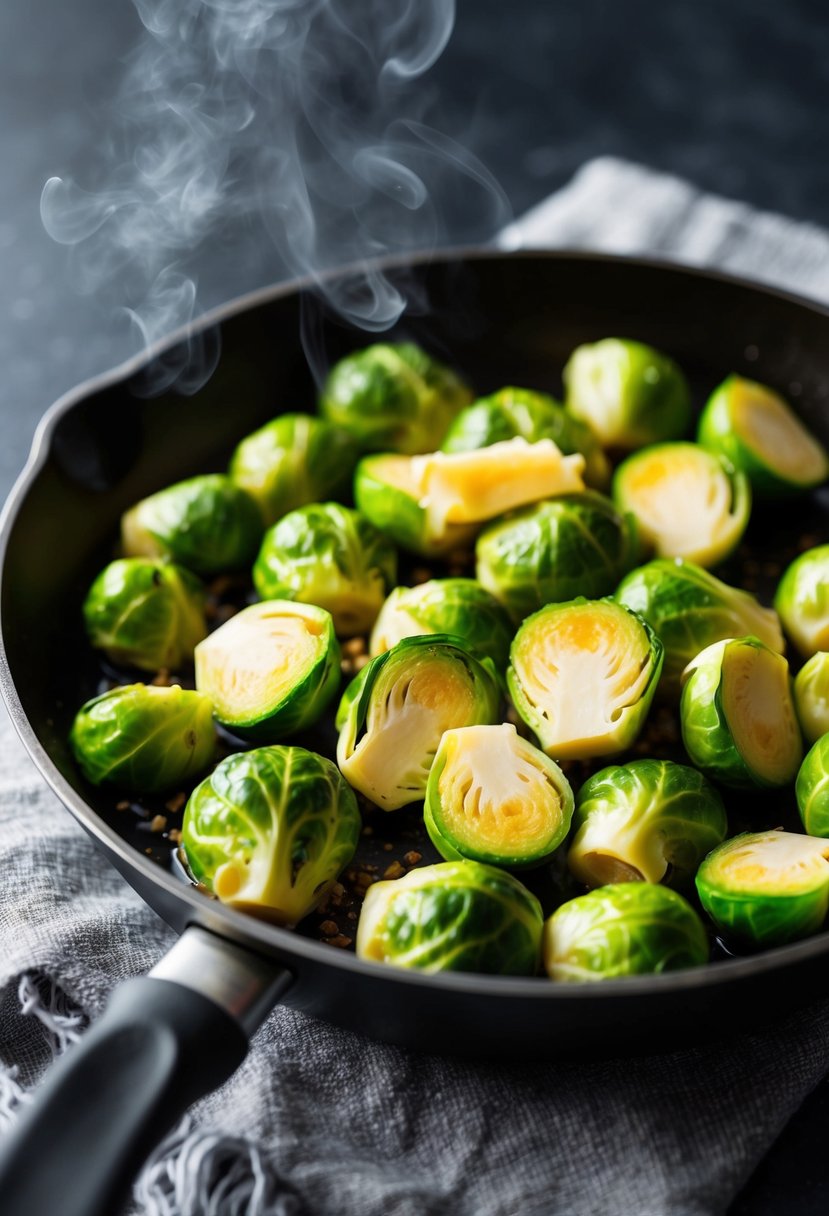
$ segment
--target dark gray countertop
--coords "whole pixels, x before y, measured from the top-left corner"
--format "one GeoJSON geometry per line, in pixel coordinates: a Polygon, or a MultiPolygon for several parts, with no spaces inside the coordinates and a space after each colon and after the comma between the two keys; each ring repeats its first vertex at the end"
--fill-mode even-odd
{"type": "MultiPolygon", "coordinates": [[[[620,155],[683,175],[709,189],[819,224],[829,223],[829,161],[826,156],[829,79],[829,25],[822,0],[763,5],[754,0],[689,0],[667,4],[641,0],[582,0],[577,6],[549,0],[464,0],[450,45],[427,78],[430,119],[474,151],[501,182],[516,215],[563,183],[583,161],[605,152],[620,155]]],[[[4,496],[22,465],[38,418],[56,397],[83,379],[120,361],[135,349],[135,335],[118,304],[117,279],[82,294],[77,263],[68,249],[49,240],[40,223],[38,202],[43,184],[53,174],[73,177],[82,186],[103,180],[119,82],[140,27],[132,5],[89,0],[41,0],[40,4],[6,0],[0,21],[0,308],[0,419],[0,496],[4,496]]],[[[829,1092],[825,1084],[811,1099],[734,1210],[735,1214],[823,1212],[829,1190],[829,1169],[820,1134],[829,1116],[829,1092]]],[[[240,226],[201,248],[193,260],[205,308],[284,275],[284,263],[260,233],[240,226]]],[[[463,223],[455,216],[450,236],[463,240],[463,223]]]]}

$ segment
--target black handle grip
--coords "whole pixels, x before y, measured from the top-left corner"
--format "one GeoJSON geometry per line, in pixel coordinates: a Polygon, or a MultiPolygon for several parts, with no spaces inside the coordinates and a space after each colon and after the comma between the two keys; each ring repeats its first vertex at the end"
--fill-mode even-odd
{"type": "Polygon", "coordinates": [[[102,1018],[51,1071],[31,1108],[24,1111],[17,1126],[0,1145],[0,1208],[4,1216],[39,1216],[50,1212],[64,1216],[113,1216],[127,1195],[131,1181],[149,1152],[194,1100],[221,1084],[239,1065],[247,1053],[248,1039],[238,1021],[212,1000],[190,988],[166,979],[142,978],[129,980],[116,989],[102,1018]]]}

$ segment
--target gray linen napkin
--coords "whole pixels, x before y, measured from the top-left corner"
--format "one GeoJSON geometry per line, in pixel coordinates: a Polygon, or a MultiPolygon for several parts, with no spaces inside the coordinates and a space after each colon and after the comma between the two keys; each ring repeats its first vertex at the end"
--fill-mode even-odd
{"type": "MultiPolygon", "coordinates": [[[[246,1063],[222,1090],[201,1102],[156,1154],[139,1181],[131,1211],[146,1216],[521,1216],[706,1216],[722,1212],[804,1098],[829,1068],[829,1007],[803,1009],[771,1030],[725,1045],[632,1061],[592,1062],[576,1058],[554,1066],[508,1067],[429,1058],[364,1040],[284,1008],[275,1010],[256,1038],[246,1063]]],[[[83,1014],[96,1015],[116,981],[148,969],[171,943],[171,933],[122,882],[46,789],[4,720],[0,731],[0,1126],[9,1123],[50,1059],[77,1035],[83,1014]]],[[[766,278],[817,296],[829,294],[829,238],[819,230],[701,194],[686,183],[605,158],[587,165],[569,186],[505,232],[504,245],[573,245],[625,252],[648,251],[766,278]]]]}

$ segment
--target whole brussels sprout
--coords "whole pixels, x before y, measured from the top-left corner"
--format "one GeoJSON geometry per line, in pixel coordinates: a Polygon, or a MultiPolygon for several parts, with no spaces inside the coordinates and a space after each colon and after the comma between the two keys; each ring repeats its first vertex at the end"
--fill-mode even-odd
{"type": "Polygon", "coordinates": [[[443,734],[429,775],[423,816],[428,833],[439,853],[447,860],[467,859],[516,869],[537,866],[548,860],[567,835],[573,811],[573,793],[561,769],[542,752],[517,734],[513,725],[507,723],[450,729],[443,734]]]}
{"type": "Polygon", "coordinates": [[[205,590],[197,578],[186,570],[171,563],[152,559],[128,558],[111,562],[95,579],[83,604],[84,620],[89,641],[94,648],[104,651],[111,661],[151,671],[166,668],[176,669],[192,661],[194,646],[207,635],[207,626],[204,611],[205,590]]]}
{"type": "Polygon", "coordinates": [[[588,425],[567,412],[554,398],[543,393],[521,388],[507,387],[466,407],[453,421],[440,447],[443,452],[454,453],[474,450],[519,437],[533,444],[545,438],[552,440],[564,454],[581,453],[585,459],[585,479],[592,486],[603,490],[609,482],[610,466],[598,440],[588,425]]]}
{"type": "Polygon", "coordinates": [[[499,603],[472,578],[447,578],[431,580],[413,587],[397,587],[388,597],[379,614],[370,638],[370,654],[374,657],[390,649],[405,637],[438,633],[452,635],[463,643],[464,647],[479,659],[490,657],[499,673],[506,668],[513,631],[508,615],[499,603]]]}
{"type": "Polygon", "coordinates": [[[555,759],[583,759],[616,753],[631,745],[643,725],[655,691],[662,663],[662,644],[649,625],[636,614],[608,599],[594,601],[578,598],[566,603],[549,604],[523,622],[513,642],[507,682],[517,712],[537,736],[545,753],[555,759]]]}
{"type": "Polygon", "coordinates": [[[824,838],[829,837],[829,732],[820,737],[808,751],[798,772],[795,786],[796,798],[801,819],[806,830],[811,836],[824,838]]]}
{"type": "Polygon", "coordinates": [[[723,454],[734,467],[745,473],[758,497],[775,497],[797,493],[821,484],[829,475],[829,458],[824,448],[809,432],[781,396],[766,386],[732,374],[711,395],[699,420],[698,441],[709,450],[723,454]]]}
{"type": "Polygon", "coordinates": [[[825,651],[818,651],[807,661],[794,680],[794,699],[798,718],[804,738],[811,744],[829,731],[829,653],[825,651]]]}
{"type": "Polygon", "coordinates": [[[432,973],[443,971],[483,972],[504,975],[533,975],[537,971],[543,920],[540,902],[515,877],[499,869],[471,861],[455,861],[415,869],[397,881],[380,882],[370,887],[363,905],[358,928],[356,947],[359,958],[432,973]]]}
{"type": "Polygon", "coordinates": [[[397,553],[387,537],[356,511],[334,502],[305,506],[287,514],[266,533],[253,570],[253,578],[258,594],[264,599],[290,599],[313,604],[328,610],[333,616],[335,632],[342,637],[363,634],[370,629],[397,577],[397,553]]]}
{"type": "Polygon", "coordinates": [[[720,931],[737,940],[760,946],[780,945],[811,935],[823,925],[829,903],[828,841],[794,833],[775,830],[757,833],[745,833],[726,841],[712,852],[701,865],[695,882],[702,906],[720,931]]]}
{"type": "Polygon", "coordinates": [[[829,650],[829,544],[809,549],[794,559],[784,572],[776,592],[774,603],[786,633],[804,658],[808,658],[820,650],[829,650]]]}
{"type": "Polygon", "coordinates": [[[681,438],[688,430],[691,419],[691,399],[688,384],[678,365],[670,358],[647,345],[631,340],[608,338],[592,344],[582,345],[573,352],[563,372],[567,410],[590,426],[603,445],[631,450],[649,444],[681,438]]]}
{"type": "Polygon", "coordinates": [[[725,458],[692,443],[673,443],[649,447],[627,458],[617,469],[613,481],[613,497],[619,508],[635,515],[641,539],[662,557],[681,557],[705,567],[715,565],[729,555],[738,544],[748,523],[751,507],[751,492],[747,478],[728,463],[725,458]]]}
{"type": "Polygon", "coordinates": [[[358,456],[358,448],[352,436],[340,428],[319,418],[301,413],[289,413],[276,418],[242,440],[233,454],[229,468],[230,477],[257,501],[266,527],[288,512],[307,503],[346,496],[358,456]]]}
{"type": "Polygon", "coordinates": [[[429,773],[443,733],[450,728],[498,722],[500,695],[497,678],[490,660],[479,662],[447,635],[407,637],[390,650],[370,661],[346,689],[337,712],[336,725],[340,732],[336,756],[341,770],[351,785],[384,810],[393,810],[424,798],[429,773]]]}
{"type": "Polygon", "coordinates": [[[436,450],[455,415],[472,400],[472,393],[458,376],[413,343],[376,344],[346,356],[331,369],[321,391],[320,411],[324,417],[349,432],[363,451],[391,451],[408,455],[436,450]]]}
{"type": "Polygon", "coordinates": [[[662,641],[665,652],[660,688],[672,695],[679,695],[681,673],[696,655],[714,642],[750,634],[759,638],[771,649],[782,654],[785,644],[777,615],[772,609],[763,608],[749,592],[729,586],[696,564],[679,558],[654,560],[634,570],[624,578],[615,593],[615,599],[647,620],[662,641]]]}
{"type": "Polygon", "coordinates": [[[85,703],[75,717],[69,740],[75,758],[84,776],[93,784],[111,783],[128,792],[152,793],[171,789],[182,784],[208,766],[214,758],[216,741],[210,699],[197,691],[183,690],[180,686],[158,687],[138,683],[115,688],[85,703]]]}
{"type": "Polygon", "coordinates": [[[315,723],[338,690],[340,678],[340,654],[330,614],[320,607],[282,600],[254,603],[228,620],[195,648],[196,686],[212,699],[216,720],[243,739],[269,743],[315,723]]]}
{"type": "Polygon", "coordinates": [[[476,574],[480,584],[505,606],[516,622],[550,602],[562,602],[581,594],[593,598],[609,594],[637,558],[636,534],[634,517],[620,514],[609,500],[597,493],[585,492],[533,504],[485,527],[476,544],[476,574]]]}
{"type": "Polygon", "coordinates": [[[708,776],[732,788],[781,787],[793,781],[802,757],[802,743],[793,702],[788,664],[784,658],[770,649],[754,636],[717,642],[703,650],[689,665],[679,707],[683,741],[691,761],[708,776]]]}
{"type": "Polygon", "coordinates": [[[720,795],[698,770],[666,760],[644,759],[606,768],[589,778],[578,792],[574,822],[575,835],[568,854],[568,865],[575,876],[591,888],[614,882],[640,881],[660,883],[683,890],[692,886],[695,873],[704,856],[725,838],[728,828],[726,815],[720,795]]]}
{"type": "Polygon", "coordinates": [[[698,915],[682,896],[666,887],[645,882],[633,882],[606,885],[562,904],[545,923],[543,941],[544,967],[554,981],[573,982],[596,981],[703,966],[709,959],[709,946],[705,929],[698,915]]]}
{"type": "Polygon", "coordinates": [[[192,875],[227,905],[283,925],[294,925],[323,901],[344,866],[351,860],[359,840],[361,821],[354,795],[332,762],[301,747],[273,746],[230,755],[192,792],[183,815],[182,842],[192,875]]]}
{"type": "Polygon", "coordinates": [[[174,484],[142,500],[123,516],[121,527],[122,545],[125,556],[167,557],[199,574],[218,573],[250,565],[257,551],[263,528],[259,511],[253,499],[225,475],[214,474],[199,476],[174,484]]]}

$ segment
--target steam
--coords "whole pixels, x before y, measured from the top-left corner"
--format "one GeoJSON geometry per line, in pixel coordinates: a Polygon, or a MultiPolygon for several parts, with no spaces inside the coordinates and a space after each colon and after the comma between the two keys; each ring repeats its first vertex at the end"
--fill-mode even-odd
{"type": "MultiPolygon", "coordinates": [[[[69,179],[52,177],[42,190],[41,215],[48,234],[70,248],[79,288],[122,306],[141,344],[149,345],[189,322],[201,311],[197,266],[209,243],[242,242],[249,250],[272,241],[289,276],[309,277],[337,314],[373,333],[390,328],[415,301],[404,271],[380,271],[370,263],[379,256],[489,238],[510,216],[503,190],[473,154],[429,122],[436,105],[435,91],[422,79],[444,50],[454,25],[455,0],[133,0],[145,31],[130,64],[114,115],[111,143],[101,158],[99,189],[83,189],[69,179]],[[358,268],[356,275],[332,280],[325,273],[343,264],[358,268]]],[[[219,350],[191,349],[187,365],[163,369],[160,388],[175,380],[179,389],[192,392],[210,374],[219,350]]]]}

